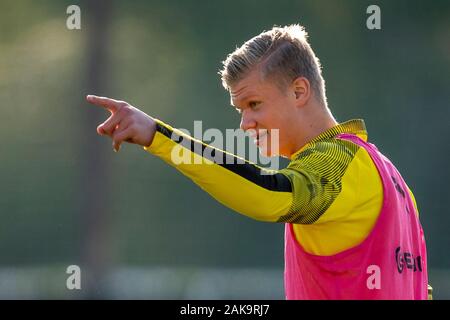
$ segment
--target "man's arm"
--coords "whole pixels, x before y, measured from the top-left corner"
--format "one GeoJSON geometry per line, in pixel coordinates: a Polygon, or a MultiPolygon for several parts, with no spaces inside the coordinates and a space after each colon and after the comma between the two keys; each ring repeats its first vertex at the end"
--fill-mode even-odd
{"type": "Polygon", "coordinates": [[[261,221],[276,222],[279,217],[287,213],[292,203],[292,188],[289,179],[284,175],[273,171],[269,171],[239,157],[203,143],[168,125],[159,120],[154,120],[158,123],[156,133],[151,145],[143,149],[158,157],[181,172],[218,201],[228,207],[242,214],[261,221]],[[181,151],[184,159],[190,160],[182,163],[176,157],[181,151]]]}
{"type": "Polygon", "coordinates": [[[242,214],[261,221],[276,222],[282,216],[288,213],[292,203],[292,189],[290,181],[285,175],[275,172],[266,172],[262,175],[263,168],[218,149],[207,145],[175,129],[131,106],[125,102],[102,97],[88,96],[87,101],[111,111],[111,116],[97,128],[97,133],[112,137],[115,151],[119,151],[121,143],[125,141],[143,146],[145,150],[157,156],[180,171],[221,203],[242,214]],[[188,158],[193,160],[191,164],[177,163],[173,160],[172,151],[177,145],[182,147],[187,154],[188,158]],[[222,157],[220,164],[203,157],[204,154],[214,154],[215,159],[222,157]],[[196,150],[202,150],[202,154],[195,154],[196,150]],[[196,161],[195,157],[201,157],[200,161],[196,161]]]}

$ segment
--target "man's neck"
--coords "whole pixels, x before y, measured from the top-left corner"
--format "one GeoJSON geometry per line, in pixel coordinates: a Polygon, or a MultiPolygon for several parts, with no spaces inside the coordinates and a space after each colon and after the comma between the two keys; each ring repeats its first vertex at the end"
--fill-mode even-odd
{"type": "Polygon", "coordinates": [[[293,147],[289,156],[289,158],[298,151],[302,148],[309,142],[318,136],[322,133],[335,126],[339,124],[338,123],[331,114],[327,113],[325,116],[308,122],[302,133],[302,137],[293,147]]]}

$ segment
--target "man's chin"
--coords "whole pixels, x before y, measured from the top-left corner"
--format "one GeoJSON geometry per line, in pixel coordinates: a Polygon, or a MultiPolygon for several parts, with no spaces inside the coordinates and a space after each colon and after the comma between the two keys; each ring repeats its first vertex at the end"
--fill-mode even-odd
{"type": "Polygon", "coordinates": [[[272,157],[277,155],[269,149],[271,148],[267,148],[264,146],[258,146],[258,150],[261,156],[268,157],[272,157]]]}

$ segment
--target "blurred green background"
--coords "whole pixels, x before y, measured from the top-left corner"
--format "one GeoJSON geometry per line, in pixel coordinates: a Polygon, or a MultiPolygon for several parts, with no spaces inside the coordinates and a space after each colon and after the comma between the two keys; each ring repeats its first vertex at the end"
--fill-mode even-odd
{"type": "Polygon", "coordinates": [[[446,202],[449,197],[450,35],[450,1],[380,1],[382,29],[373,31],[366,29],[367,7],[374,2],[357,0],[339,1],[267,1],[95,1],[1,0],[0,5],[0,100],[2,117],[0,163],[0,298],[157,298],[260,298],[283,299],[283,225],[257,222],[233,212],[217,203],[178,172],[134,145],[125,145],[119,154],[113,153],[110,140],[97,135],[96,128],[109,114],[84,102],[85,94],[98,94],[125,100],[147,113],[175,126],[192,130],[194,120],[203,120],[203,128],[234,128],[239,126],[239,115],[229,107],[229,97],[222,87],[217,73],[227,54],[248,39],[273,26],[300,23],[307,28],[312,46],[322,63],[329,105],[339,122],[360,117],[365,119],[371,141],[394,162],[416,196],[428,247],[429,275],[436,299],[450,299],[450,213],[446,202]],[[66,289],[66,267],[79,264],[82,271],[82,291],[66,289]],[[66,9],[71,3],[81,7],[81,30],[68,30],[66,9]]]}

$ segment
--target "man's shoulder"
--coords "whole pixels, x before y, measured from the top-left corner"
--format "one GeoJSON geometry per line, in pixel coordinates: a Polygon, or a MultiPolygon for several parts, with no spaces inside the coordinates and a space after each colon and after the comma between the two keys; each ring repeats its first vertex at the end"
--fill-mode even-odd
{"type": "Polygon", "coordinates": [[[310,143],[292,159],[288,167],[305,165],[308,166],[312,165],[316,166],[318,165],[323,166],[323,165],[335,162],[345,164],[351,162],[360,147],[354,143],[335,137],[331,137],[310,143]]]}

